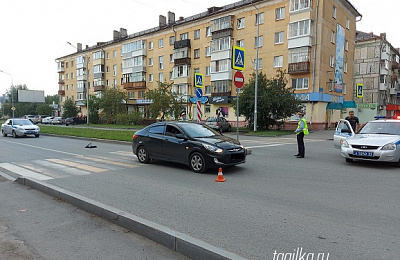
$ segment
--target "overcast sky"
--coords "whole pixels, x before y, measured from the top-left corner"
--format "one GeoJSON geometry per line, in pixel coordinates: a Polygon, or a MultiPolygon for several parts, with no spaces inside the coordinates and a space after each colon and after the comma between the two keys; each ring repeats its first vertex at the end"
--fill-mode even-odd
{"type": "MultiPolygon", "coordinates": [[[[174,12],[177,20],[179,16],[186,17],[206,11],[208,7],[225,5],[238,1],[232,0],[172,0],[168,1],[162,0],[71,0],[67,1],[47,0],[0,0],[0,70],[8,73],[12,76],[0,72],[0,94],[4,93],[11,85],[26,84],[30,90],[44,90],[46,95],[56,94],[58,90],[58,78],[55,59],[70,54],[76,50],[66,43],[71,42],[75,47],[77,42],[91,46],[98,42],[112,40],[114,30],[125,28],[130,34],[158,26],[158,15],[167,16],[168,11],[174,12]]],[[[398,32],[399,0],[349,0],[363,16],[361,21],[357,23],[357,29],[366,32],[373,32],[378,35],[382,32],[386,32],[388,41],[396,48],[400,47],[400,36],[398,32]]]]}

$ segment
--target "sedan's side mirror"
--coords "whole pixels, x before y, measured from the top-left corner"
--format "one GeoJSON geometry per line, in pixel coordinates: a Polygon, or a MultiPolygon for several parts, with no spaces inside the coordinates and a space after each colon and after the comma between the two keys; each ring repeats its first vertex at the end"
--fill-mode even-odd
{"type": "Polygon", "coordinates": [[[342,129],[341,132],[344,133],[351,133],[351,130],[349,129],[342,129]]]}
{"type": "Polygon", "coordinates": [[[185,135],[184,135],[180,133],[179,133],[175,135],[176,138],[181,139],[186,139],[185,135]]]}

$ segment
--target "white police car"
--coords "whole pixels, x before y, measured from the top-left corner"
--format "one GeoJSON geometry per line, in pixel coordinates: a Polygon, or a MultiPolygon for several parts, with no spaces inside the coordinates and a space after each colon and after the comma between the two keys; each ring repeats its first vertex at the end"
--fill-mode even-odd
{"type": "Polygon", "coordinates": [[[30,135],[34,135],[35,137],[39,137],[40,133],[40,128],[34,124],[28,119],[15,118],[11,118],[6,121],[1,127],[1,132],[4,137],[8,135],[12,135],[14,137],[30,135]]]}
{"type": "Polygon", "coordinates": [[[388,119],[383,120],[378,120],[370,121],[363,126],[364,127],[355,134],[350,125],[350,123],[346,120],[340,120],[334,134],[334,146],[341,149],[341,155],[346,158],[346,162],[351,162],[354,160],[373,161],[390,162],[394,163],[398,166],[400,166],[400,120],[388,119]]]}

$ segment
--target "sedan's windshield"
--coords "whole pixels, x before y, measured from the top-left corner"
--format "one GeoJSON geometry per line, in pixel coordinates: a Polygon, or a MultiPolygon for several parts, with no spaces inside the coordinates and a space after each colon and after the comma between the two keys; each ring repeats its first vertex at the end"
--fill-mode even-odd
{"type": "Polygon", "coordinates": [[[33,124],[30,120],[26,119],[17,119],[13,121],[13,124],[16,125],[31,125],[33,124]]]}
{"type": "Polygon", "coordinates": [[[387,122],[383,121],[379,122],[375,121],[374,122],[370,122],[365,125],[358,133],[361,134],[383,134],[396,135],[400,135],[400,121],[398,122],[387,122]]]}
{"type": "Polygon", "coordinates": [[[213,130],[205,125],[191,123],[189,124],[182,124],[181,126],[188,135],[193,138],[197,138],[212,137],[217,135],[221,135],[219,133],[213,130]]]}

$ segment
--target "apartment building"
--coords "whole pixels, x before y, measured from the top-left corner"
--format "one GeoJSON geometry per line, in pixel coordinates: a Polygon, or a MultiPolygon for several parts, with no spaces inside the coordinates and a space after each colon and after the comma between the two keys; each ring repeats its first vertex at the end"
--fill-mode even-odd
{"type": "Polygon", "coordinates": [[[354,92],[354,97],[357,107],[356,115],[359,117],[361,123],[373,120],[375,116],[386,117],[391,117],[400,115],[400,99],[399,72],[399,49],[394,48],[386,38],[386,33],[381,33],[379,36],[372,33],[368,33],[357,31],[356,36],[355,56],[354,65],[354,80],[355,84],[362,84],[362,95],[357,95],[357,91],[354,92]]]}
{"type": "Polygon", "coordinates": [[[129,95],[127,106],[128,111],[143,111],[152,101],[144,99],[144,94],[147,90],[156,88],[159,81],[173,84],[173,91],[179,94],[189,113],[193,115],[196,106],[192,104],[190,97],[195,97],[194,80],[194,73],[204,74],[204,94],[209,100],[202,105],[203,119],[214,115],[219,107],[228,120],[235,121],[235,112],[229,106],[237,92],[233,84],[232,49],[234,45],[245,48],[245,83],[258,65],[258,70],[270,77],[275,76],[278,69],[286,71],[288,83],[302,103],[307,118],[313,129],[324,129],[341,117],[340,110],[335,109],[353,99],[353,63],[356,26],[356,21],[361,15],[348,0],[245,0],[220,7],[211,7],[204,12],[188,17],[175,19],[175,14],[169,11],[167,16],[159,16],[159,26],[129,35],[124,28],[113,32],[113,39],[107,42],[100,42],[93,46],[82,49],[82,45],[78,43],[77,52],[58,58],[59,92],[61,105],[67,99],[73,99],[84,116],[87,112],[82,102],[86,99],[85,93],[96,94],[109,87],[124,89],[129,95]]]}

